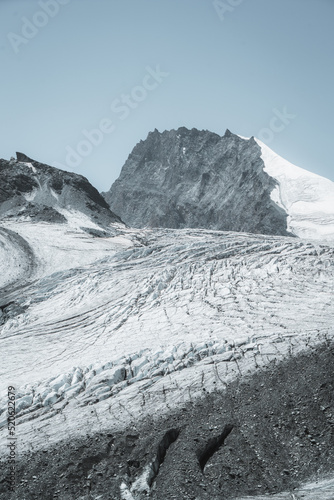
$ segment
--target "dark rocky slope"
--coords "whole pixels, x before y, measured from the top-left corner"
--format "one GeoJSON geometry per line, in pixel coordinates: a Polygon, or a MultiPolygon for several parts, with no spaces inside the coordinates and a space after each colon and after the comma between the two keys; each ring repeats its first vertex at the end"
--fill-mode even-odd
{"type": "Polygon", "coordinates": [[[200,228],[282,235],[287,235],[286,213],[271,200],[270,195],[275,186],[276,181],[265,173],[260,147],[253,138],[245,140],[227,130],[223,137],[208,131],[189,130],[185,127],[160,133],[156,130],[148,135],[147,139],[138,143],[129,156],[120,174],[108,193],[103,193],[113,211],[120,214],[127,224],[137,227],[200,228]]]}
{"type": "MultiPolygon", "coordinates": [[[[334,348],[332,343],[325,342],[318,347],[279,363],[272,363],[266,368],[249,377],[243,377],[223,390],[217,387],[216,392],[193,401],[159,419],[142,422],[134,420],[126,432],[89,435],[81,440],[69,440],[53,447],[20,456],[17,466],[17,492],[11,496],[8,492],[6,481],[8,466],[2,463],[0,479],[0,499],[8,500],[57,499],[65,500],[82,499],[120,500],[120,485],[124,482],[131,485],[153,458],[154,467],[150,482],[150,491],[135,498],[150,498],[156,500],[215,500],[288,491],[296,493],[296,497],[317,500],[328,498],[316,492],[300,496],[296,490],[302,482],[323,477],[334,472],[334,384],[332,375],[334,368],[334,348]]],[[[281,498],[294,498],[292,494],[281,498]]]]}
{"type": "Polygon", "coordinates": [[[30,159],[22,153],[17,153],[17,160],[13,159],[9,161],[0,158],[0,217],[28,218],[32,221],[42,221],[59,223],[66,222],[66,217],[61,213],[62,209],[73,210],[83,213],[99,225],[106,226],[113,222],[121,222],[120,218],[112,212],[104,199],[85,177],[74,173],[60,170],[30,159]]]}

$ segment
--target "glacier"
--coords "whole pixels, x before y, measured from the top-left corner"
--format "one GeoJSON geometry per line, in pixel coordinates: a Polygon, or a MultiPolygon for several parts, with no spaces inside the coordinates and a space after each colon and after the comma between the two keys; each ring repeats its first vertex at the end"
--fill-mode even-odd
{"type": "MultiPolygon", "coordinates": [[[[2,457],[7,455],[7,386],[16,387],[16,422],[20,459],[27,470],[37,464],[34,482],[30,485],[21,473],[16,498],[102,499],[191,498],[199,500],[224,498],[219,482],[221,462],[208,461],[201,472],[194,450],[186,448],[190,440],[201,454],[220,435],[226,423],[235,427],[226,438],[226,454],[242,444],[260,469],[268,466],[267,452],[258,443],[263,412],[277,441],[292,429],[284,427],[286,419],[296,421],[296,434],[286,444],[292,457],[297,445],[307,456],[315,477],[299,466],[300,456],[295,457],[296,471],[283,469],[273,483],[249,478],[253,498],[293,499],[329,499],[333,497],[331,449],[334,407],[326,400],[316,366],[326,371],[333,348],[333,308],[334,248],[331,205],[333,184],[291,165],[260,143],[266,173],[278,181],[271,197],[289,212],[288,229],[299,237],[206,229],[132,228],[115,219],[107,227],[77,206],[59,205],[47,182],[48,197],[66,221],[61,223],[34,220],[33,215],[3,215],[0,225],[1,299],[0,306],[0,344],[2,354],[0,396],[0,446],[2,457]],[[310,427],[315,413],[307,414],[315,403],[324,434],[310,427]],[[252,410],[268,393],[275,412],[265,406],[252,410]],[[95,479],[107,476],[109,491],[103,493],[95,479]],[[53,465],[57,480],[45,475],[54,459],[61,465],[53,465]],[[71,462],[87,448],[90,454],[79,459],[80,471],[71,462]],[[101,469],[111,452],[119,462],[101,469]],[[68,492],[63,477],[78,489],[68,492]],[[292,408],[288,399],[290,386],[294,387],[292,408]],[[328,460],[315,468],[321,454],[328,460]],[[283,394],[275,402],[275,388],[283,394]],[[194,458],[181,465],[187,455],[194,458]]],[[[233,473],[230,464],[224,483],[236,494],[227,498],[251,498],[243,493],[247,485],[242,483],[246,468],[233,473]],[[238,480],[243,487],[232,486],[238,480]]],[[[0,479],[0,498],[9,498],[4,489],[0,479]]],[[[232,458],[224,454],[224,460],[242,461],[242,455],[232,458]]],[[[281,458],[276,467],[293,459],[281,458]]]]}
{"type": "MultiPolygon", "coordinates": [[[[19,313],[8,318],[1,327],[0,346],[6,354],[1,366],[2,398],[0,422],[3,438],[6,431],[6,397],[4,389],[9,385],[17,387],[17,420],[21,452],[35,450],[85,433],[124,428],[153,414],[159,415],[217,389],[223,390],[242,373],[250,373],[262,366],[302,351],[333,336],[333,245],[286,237],[200,230],[137,230],[118,227],[118,236],[98,239],[71,225],[52,225],[45,223],[1,222],[1,237],[16,233],[11,246],[1,248],[14,268],[24,265],[31,270],[24,286],[21,274],[8,275],[2,295],[19,307],[19,313]]],[[[2,453],[5,453],[6,440],[1,439],[2,453]]]]}

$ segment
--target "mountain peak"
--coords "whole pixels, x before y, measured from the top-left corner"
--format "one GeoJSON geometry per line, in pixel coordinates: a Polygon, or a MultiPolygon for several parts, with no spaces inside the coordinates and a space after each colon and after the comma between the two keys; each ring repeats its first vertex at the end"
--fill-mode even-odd
{"type": "Polygon", "coordinates": [[[0,214],[3,218],[28,219],[33,222],[42,221],[58,223],[66,223],[75,218],[85,226],[97,229],[106,229],[112,222],[121,222],[120,218],[113,213],[104,199],[85,177],[71,172],[66,172],[31,159],[23,153],[16,152],[17,160],[13,169],[13,160],[7,161],[0,158],[0,182],[1,186],[0,197],[0,214]]]}
{"type": "Polygon", "coordinates": [[[296,236],[318,239],[334,239],[333,209],[334,183],[296,167],[277,155],[254,137],[248,138],[241,137],[226,129],[223,137],[209,131],[181,127],[160,133],[156,130],[147,139],[136,146],[123,167],[119,177],[105,196],[112,210],[120,214],[126,223],[135,227],[202,228],[220,230],[296,236]]]}
{"type": "Polygon", "coordinates": [[[30,163],[34,161],[35,160],[33,160],[23,153],[20,152],[16,152],[16,157],[18,162],[28,162],[30,163]]]}
{"type": "Polygon", "coordinates": [[[287,214],[271,201],[270,194],[277,183],[265,173],[259,145],[254,141],[245,140],[227,130],[223,137],[206,130],[189,129],[181,127],[176,130],[165,131],[161,133],[156,131],[134,148],[123,168],[120,176],[105,196],[112,210],[122,214],[122,218],[130,225],[137,227],[145,226],[178,228],[192,227],[222,230],[288,235],[286,218],[287,214]]]}

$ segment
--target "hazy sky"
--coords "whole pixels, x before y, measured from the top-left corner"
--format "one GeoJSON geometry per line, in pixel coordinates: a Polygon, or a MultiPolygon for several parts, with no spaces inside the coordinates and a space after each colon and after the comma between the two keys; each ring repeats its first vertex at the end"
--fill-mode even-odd
{"type": "Polygon", "coordinates": [[[18,150],[37,160],[83,174],[100,190],[107,190],[118,175],[128,155],[137,142],[155,128],[160,131],[185,126],[189,128],[207,129],[222,135],[226,128],[239,135],[259,137],[278,153],[297,165],[334,180],[333,168],[334,64],[334,0],[32,0],[0,0],[0,55],[1,59],[0,128],[0,157],[8,159],[18,150]]]}

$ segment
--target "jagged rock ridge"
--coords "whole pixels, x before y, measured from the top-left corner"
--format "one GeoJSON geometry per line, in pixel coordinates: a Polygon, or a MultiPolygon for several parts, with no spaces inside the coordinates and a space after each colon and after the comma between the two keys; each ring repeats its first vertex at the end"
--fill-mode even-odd
{"type": "Polygon", "coordinates": [[[62,223],[67,221],[69,214],[79,213],[83,215],[83,221],[91,221],[100,226],[105,227],[114,222],[121,222],[120,218],[112,212],[104,199],[85,177],[75,173],[63,171],[33,160],[22,153],[17,153],[17,161],[13,158],[9,161],[0,158],[0,217],[28,219],[33,222],[40,221],[62,223]]]}
{"type": "Polygon", "coordinates": [[[254,139],[245,140],[227,130],[223,137],[208,131],[189,130],[183,127],[176,130],[166,131],[161,133],[156,130],[150,133],[145,141],[140,141],[129,156],[118,178],[112,186],[109,192],[104,195],[112,210],[120,214],[127,224],[137,227],[160,227],[179,228],[188,227],[282,235],[288,235],[287,224],[287,213],[269,197],[277,182],[265,172],[260,147],[254,139]]]}

